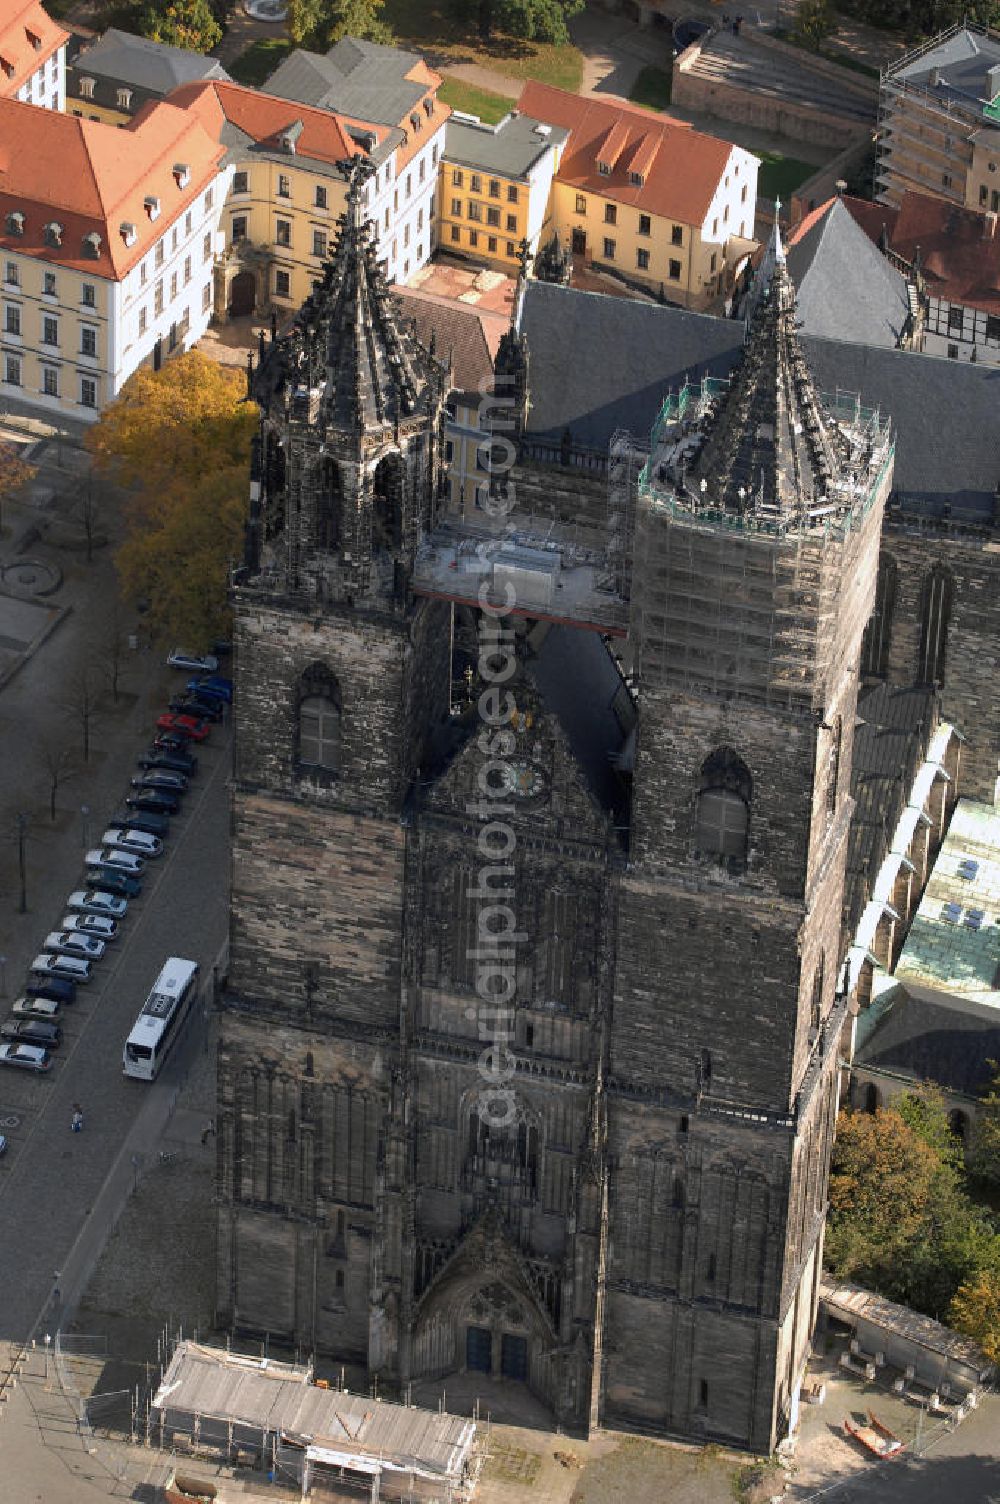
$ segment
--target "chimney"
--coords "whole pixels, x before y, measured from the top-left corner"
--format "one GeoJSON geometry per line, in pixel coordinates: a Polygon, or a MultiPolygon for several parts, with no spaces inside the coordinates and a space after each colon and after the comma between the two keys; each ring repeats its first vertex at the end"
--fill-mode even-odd
{"type": "Polygon", "coordinates": [[[994,238],[997,224],[997,212],[988,211],[983,216],[983,239],[990,240],[994,238]]]}

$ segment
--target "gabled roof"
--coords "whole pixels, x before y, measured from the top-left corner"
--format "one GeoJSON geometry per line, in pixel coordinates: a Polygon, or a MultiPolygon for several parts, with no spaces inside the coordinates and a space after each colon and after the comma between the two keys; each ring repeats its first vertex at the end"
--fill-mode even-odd
{"type": "Polygon", "coordinates": [[[895,253],[912,263],[919,245],[921,265],[929,292],[945,300],[1000,315],[1000,245],[996,217],[954,205],[928,195],[907,190],[904,194],[891,234],[890,246],[895,253]]]}
{"type": "Polygon", "coordinates": [[[411,288],[397,290],[396,296],[405,319],[415,321],[418,340],[428,349],[433,343],[437,356],[444,361],[452,357],[454,369],[453,387],[455,391],[478,395],[492,381],[494,356],[509,322],[506,316],[459,303],[411,288]]]}
{"type": "Polygon", "coordinates": [[[150,102],[124,128],[88,120],[9,99],[0,99],[0,247],[108,278],[121,278],[149,249],[169,225],[193,203],[215,177],[224,151],[197,119],[163,101],[150,102]],[[53,221],[62,226],[61,245],[47,244],[44,227],[53,221]],[[15,212],[24,216],[23,235],[10,234],[7,215],[15,212]],[[98,256],[84,255],[84,236],[101,236],[98,256]],[[157,199],[160,210],[155,220],[147,208],[147,199],[157,199]],[[134,226],[135,239],[128,245],[121,226],[134,226]],[[174,169],[187,167],[186,181],[174,169]]]}
{"type": "MultiPolygon", "coordinates": [[[[530,281],[526,287],[520,325],[527,338],[530,363],[529,434],[557,443],[567,427],[577,445],[605,453],[615,428],[623,427],[645,442],[669,389],[707,376],[729,376],[742,352],[745,334],[742,322],[530,281]]],[[[819,391],[856,393],[891,418],[896,438],[894,484],[908,508],[936,516],[947,502],[954,517],[989,518],[1000,471],[1000,424],[997,420],[997,367],[802,335],[801,343],[819,391]],[[947,413],[949,443],[941,443],[941,413],[947,413]]]]}
{"type": "Polygon", "coordinates": [[[59,49],[68,39],[69,34],[49,17],[38,0],[30,0],[19,4],[14,0],[7,15],[0,24],[0,88],[4,93],[13,95],[37,70],[42,62],[59,49]]]}
{"type": "Polygon", "coordinates": [[[104,79],[138,88],[151,95],[164,96],[179,85],[207,78],[227,80],[229,76],[216,59],[190,50],[158,42],[110,27],[102,36],[79,52],[72,66],[78,75],[104,79]]]}
{"type": "Polygon", "coordinates": [[[399,132],[349,119],[321,109],[312,108],[227,81],[214,80],[181,86],[171,94],[169,103],[190,111],[200,119],[211,136],[238,151],[253,145],[282,156],[293,166],[302,158],[331,167],[359,151],[359,136],[372,134],[377,142],[370,155],[379,161],[381,146],[394,144],[399,132]],[[290,130],[294,132],[295,154],[288,151],[282,139],[290,130]]]}
{"type": "Polygon", "coordinates": [[[268,93],[385,125],[401,125],[420,104],[425,96],[440,85],[441,79],[419,55],[399,49],[345,37],[324,55],[296,48],[279,66],[264,85],[268,93]]]}
{"type": "Polygon", "coordinates": [[[787,251],[787,268],[796,289],[798,325],[809,334],[897,348],[906,326],[908,307],[906,281],[902,274],[884,257],[855,220],[841,199],[833,197],[804,219],[791,234],[787,251]]]}
{"type": "Polygon", "coordinates": [[[580,96],[534,81],[525,84],[518,101],[518,109],[533,118],[559,126],[571,133],[556,176],[559,181],[643,211],[698,226],[704,222],[719,183],[733,159],[750,155],[730,143],[695,130],[686,123],[615,101],[580,96]],[[610,174],[601,174],[599,162],[611,168],[610,174]],[[641,183],[632,180],[638,173],[641,183]]]}

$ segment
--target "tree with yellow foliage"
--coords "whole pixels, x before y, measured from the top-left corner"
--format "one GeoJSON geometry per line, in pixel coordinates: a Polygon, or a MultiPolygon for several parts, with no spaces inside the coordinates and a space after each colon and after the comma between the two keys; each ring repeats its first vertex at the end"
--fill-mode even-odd
{"type": "Polygon", "coordinates": [[[990,1360],[1000,1363],[1000,1271],[995,1267],[980,1267],[965,1280],[959,1288],[952,1302],[949,1314],[950,1324],[977,1343],[990,1360]]]}
{"type": "Polygon", "coordinates": [[[156,637],[177,639],[193,650],[205,648],[213,638],[227,634],[231,623],[227,597],[230,561],[241,557],[243,529],[249,491],[250,448],[258,417],[254,403],[246,401],[246,378],[242,372],[220,366],[195,350],[169,361],[158,373],[144,368],[133,375],[88,434],[87,443],[100,469],[112,472],[129,491],[124,507],[126,534],[115,560],[125,595],[149,600],[149,623],[156,637]]]}
{"type": "MultiPolygon", "coordinates": [[[[36,474],[36,469],[21,458],[20,452],[15,446],[5,442],[0,442],[0,502],[30,479],[36,474]]],[[[0,514],[0,523],[2,523],[2,514],[0,514]]]]}

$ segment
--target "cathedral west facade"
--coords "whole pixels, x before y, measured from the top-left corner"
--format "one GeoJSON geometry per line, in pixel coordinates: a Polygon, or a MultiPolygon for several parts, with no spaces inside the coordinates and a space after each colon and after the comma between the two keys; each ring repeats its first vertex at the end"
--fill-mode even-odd
{"type": "MultiPolygon", "coordinates": [[[[741,363],[727,386],[707,379],[669,397],[624,508],[582,534],[570,518],[535,519],[502,484],[477,524],[444,515],[446,364],[402,326],[375,259],[355,184],[337,248],[290,337],[271,346],[255,380],[262,414],[245,562],[235,591],[237,692],[230,970],[219,1055],[219,1319],[348,1361],[399,1387],[461,1371],[528,1385],[563,1426],[621,1425],[769,1451],[794,1413],[815,1315],[830,1148],[838,1102],[837,1048],[848,1004],[840,983],[850,766],[863,631],[871,613],[893,449],[885,422],[858,406],[833,414],[819,400],[794,330],[794,295],[775,243],[741,363]]],[[[500,353],[515,439],[531,396],[531,350],[512,332],[500,353]]]]}

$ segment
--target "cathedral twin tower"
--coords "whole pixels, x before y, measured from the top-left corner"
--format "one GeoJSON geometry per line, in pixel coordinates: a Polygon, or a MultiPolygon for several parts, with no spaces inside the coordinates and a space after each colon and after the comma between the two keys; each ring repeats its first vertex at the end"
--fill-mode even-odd
{"type": "MultiPolygon", "coordinates": [[[[442,536],[446,367],[405,328],[382,278],[354,182],[336,251],[289,337],[272,345],[255,378],[261,412],[245,563],[235,590],[236,733],[230,966],[219,1053],[218,1319],[365,1368],[414,1393],[456,1371],[529,1387],[563,1426],[621,1425],[769,1451],[796,1407],[817,1301],[829,1156],[838,1100],[838,1044],[847,1004],[839,985],[851,753],[862,633],[870,611],[892,450],[876,414],[830,415],[817,398],[796,341],[792,292],[776,241],[741,364],[727,389],[685,389],[665,405],[637,491],[627,632],[614,653],[586,615],[536,609],[496,582],[491,615],[517,647],[518,676],[486,703],[505,706],[503,812],[519,943],[509,1006],[503,1115],[489,1110],[475,960],[482,887],[483,697],[471,655],[467,704],[455,707],[456,652],[475,639],[486,594],[428,586],[420,561],[442,536]]],[[[524,341],[512,331],[504,361],[525,379],[524,341]]],[[[447,535],[482,542],[484,532],[451,515],[447,535]]]]}

